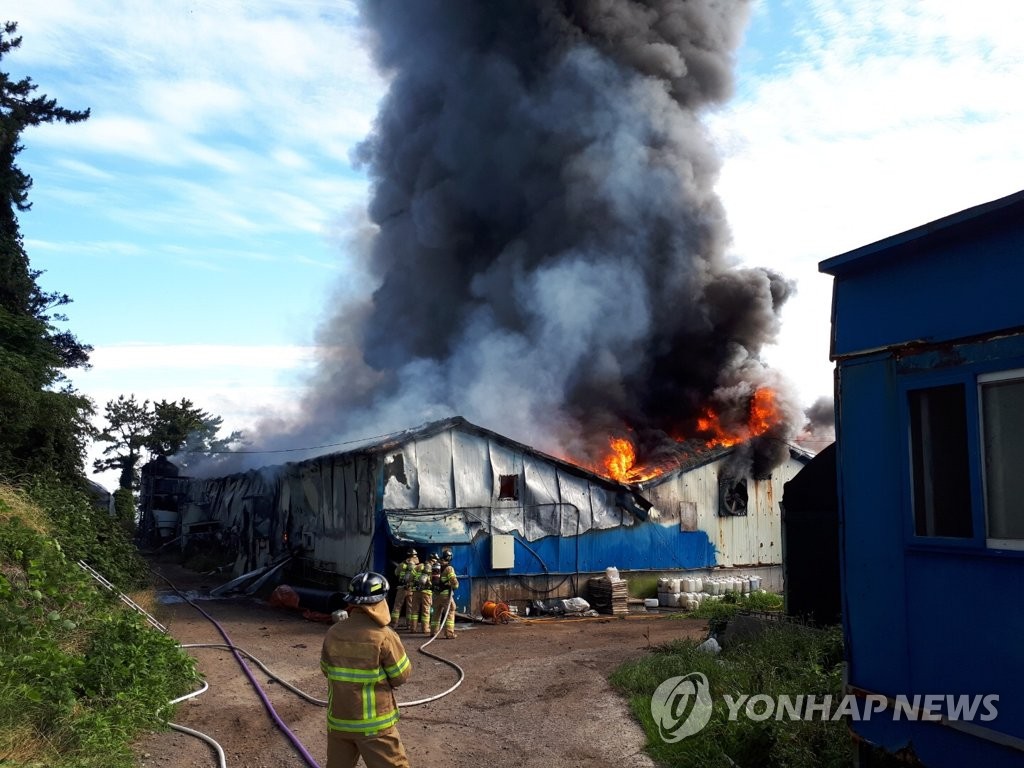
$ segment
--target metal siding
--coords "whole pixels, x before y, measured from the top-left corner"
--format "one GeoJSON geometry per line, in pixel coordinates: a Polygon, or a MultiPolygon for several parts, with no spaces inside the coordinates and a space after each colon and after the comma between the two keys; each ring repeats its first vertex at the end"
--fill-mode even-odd
{"type": "Polygon", "coordinates": [[[591,505],[592,491],[589,481],[564,472],[558,471],[557,476],[559,496],[564,504],[571,505],[572,514],[563,513],[560,535],[564,537],[584,532],[592,527],[592,516],[591,505]]]}
{"type": "Polygon", "coordinates": [[[454,473],[454,507],[488,506],[493,495],[493,483],[491,475],[488,441],[483,437],[452,430],[452,449],[454,473]]]}
{"type": "Polygon", "coordinates": [[[902,506],[903,486],[898,430],[894,426],[900,423],[895,383],[889,360],[860,363],[852,362],[841,365],[839,377],[841,396],[838,403],[838,473],[840,480],[840,522],[842,534],[843,610],[848,646],[852,651],[849,673],[851,684],[878,691],[909,691],[905,569],[904,562],[904,524],[908,511],[902,506]]]}
{"type": "Polygon", "coordinates": [[[621,524],[622,513],[620,508],[616,506],[616,493],[604,488],[592,486],[592,506],[593,520],[592,527],[599,530],[617,527],[621,524]]]}
{"type": "Polygon", "coordinates": [[[1020,277],[1024,242],[1024,229],[1016,222],[996,226],[972,226],[927,247],[894,248],[872,266],[836,277],[834,281],[833,322],[833,354],[840,356],[918,340],[940,341],[967,337],[1021,326],[1020,307],[1010,286],[1020,277]],[[984,267],[980,268],[978,254],[984,254],[984,267]],[[992,300],[1005,295],[1006,300],[992,300]]]}
{"type": "Polygon", "coordinates": [[[444,509],[454,507],[452,465],[452,432],[448,430],[424,439],[416,440],[416,462],[419,485],[419,507],[427,509],[433,508],[444,509]]]}
{"type": "Polygon", "coordinates": [[[557,472],[554,466],[543,460],[528,454],[523,457],[524,484],[526,492],[523,500],[524,506],[556,503],[560,501],[557,472]]]}
{"type": "Polygon", "coordinates": [[[384,489],[383,498],[383,508],[388,509],[412,509],[418,506],[418,494],[417,490],[418,478],[415,455],[414,444],[410,443],[387,452],[384,457],[384,461],[397,455],[402,457],[403,467],[406,480],[404,484],[396,477],[389,477],[384,489]]]}
{"type": "Polygon", "coordinates": [[[494,440],[488,440],[488,447],[492,479],[492,486],[491,505],[500,506],[517,506],[521,504],[521,500],[499,500],[498,495],[500,491],[500,475],[519,475],[519,493],[521,497],[525,495],[523,457],[521,453],[513,451],[494,440]]]}

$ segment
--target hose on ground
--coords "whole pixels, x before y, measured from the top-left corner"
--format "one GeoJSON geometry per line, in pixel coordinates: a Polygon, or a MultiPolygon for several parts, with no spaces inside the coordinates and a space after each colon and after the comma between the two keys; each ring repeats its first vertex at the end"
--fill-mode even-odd
{"type": "Polygon", "coordinates": [[[431,644],[437,638],[445,624],[453,602],[449,600],[441,618],[439,619],[438,628],[430,639],[418,648],[419,652],[450,666],[456,670],[459,676],[455,684],[441,693],[428,697],[408,702],[396,702],[399,707],[406,707],[424,704],[437,700],[451,693],[460,686],[465,678],[465,672],[458,664],[426,650],[427,646],[431,644]]]}
{"type": "MultiPolygon", "coordinates": [[[[318,764],[293,733],[283,722],[243,659],[248,658],[270,678],[308,702],[320,706],[327,706],[328,702],[308,694],[272,672],[265,664],[252,654],[233,643],[223,628],[212,616],[184,594],[169,580],[161,574],[157,574],[187,602],[212,623],[224,639],[225,643],[195,644],[182,644],[181,648],[217,648],[229,650],[234,656],[273,720],[311,768],[319,768],[318,764]]],[[[452,686],[438,694],[407,702],[395,701],[398,708],[420,705],[435,701],[448,695],[458,688],[465,679],[465,672],[459,665],[425,649],[437,638],[444,627],[452,605],[450,600],[438,622],[438,628],[428,641],[418,648],[420,652],[453,668],[458,674],[458,679],[452,686]]],[[[175,730],[194,736],[210,744],[217,754],[219,768],[226,768],[226,761],[223,749],[211,736],[169,721],[168,726],[175,730]]],[[[202,688],[168,703],[172,705],[199,695],[209,688],[205,680],[202,688]]]]}
{"type": "MultiPolygon", "coordinates": [[[[240,652],[236,648],[225,630],[212,616],[184,594],[169,580],[161,574],[157,574],[191,605],[213,624],[225,641],[243,672],[249,680],[268,713],[275,724],[292,744],[304,761],[312,768],[321,768],[317,762],[280,717],[246,664],[240,652]]],[[[204,740],[210,739],[204,735],[204,740]]],[[[217,749],[221,751],[218,744],[217,749]]]]}

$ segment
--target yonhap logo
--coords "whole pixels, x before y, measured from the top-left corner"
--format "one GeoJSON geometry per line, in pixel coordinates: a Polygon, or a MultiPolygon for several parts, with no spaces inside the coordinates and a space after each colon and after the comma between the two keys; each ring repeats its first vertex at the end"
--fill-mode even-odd
{"type": "Polygon", "coordinates": [[[702,730],[709,722],[712,712],[712,699],[710,693],[708,680],[704,674],[696,672],[683,676],[671,677],[660,684],[651,697],[651,713],[658,727],[661,738],[668,743],[677,742],[702,730]]]}

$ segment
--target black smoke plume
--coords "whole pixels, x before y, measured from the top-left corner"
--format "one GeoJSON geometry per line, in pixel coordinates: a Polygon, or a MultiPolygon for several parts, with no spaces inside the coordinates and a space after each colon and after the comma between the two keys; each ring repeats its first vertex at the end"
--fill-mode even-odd
{"type": "Polygon", "coordinates": [[[610,436],[632,436],[640,461],[700,432],[696,420],[709,405],[720,411],[726,428],[745,424],[754,389],[771,384],[791,419],[776,429],[778,440],[788,439],[801,424],[779,377],[760,362],[759,352],[778,332],[779,312],[793,286],[771,270],[739,268],[725,256],[730,239],[725,212],[713,189],[720,161],[700,119],[729,97],[733,86],[733,57],[747,19],[748,3],[740,0],[368,0],[361,6],[376,63],[390,81],[372,132],[355,154],[372,181],[368,235],[361,255],[375,287],[369,297],[345,300],[319,333],[327,353],[302,407],[303,421],[278,434],[280,444],[378,434],[454,414],[550,452],[592,463],[607,451],[610,436]]]}

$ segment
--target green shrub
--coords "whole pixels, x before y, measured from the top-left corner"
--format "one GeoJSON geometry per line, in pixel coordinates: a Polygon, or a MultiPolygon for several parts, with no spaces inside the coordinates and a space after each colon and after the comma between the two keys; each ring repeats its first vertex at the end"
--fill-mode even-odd
{"type": "Polygon", "coordinates": [[[837,768],[849,765],[851,756],[846,723],[828,721],[752,720],[742,716],[731,722],[722,695],[754,694],[781,695],[841,695],[842,640],[839,628],[820,630],[771,622],[762,633],[747,638],[715,655],[698,650],[694,641],[679,641],[656,649],[653,654],[625,663],[612,674],[612,685],[629,697],[630,709],[648,734],[648,750],[653,759],[666,766],[700,766],[728,768],[738,765],[748,768],[837,768]],[[650,710],[652,694],[668,678],[698,671],[707,676],[714,704],[711,720],[700,732],[675,743],[666,743],[661,737],[650,710]]]}
{"type": "Polygon", "coordinates": [[[82,532],[90,529],[88,522],[60,540],[72,542],[70,546],[61,545],[49,532],[75,521],[72,510],[90,514],[78,506],[77,491],[64,495],[51,485],[48,494],[47,516],[33,510],[22,495],[0,486],[0,645],[0,752],[9,766],[47,765],[56,768],[126,768],[132,765],[131,742],[142,729],[158,727],[171,712],[159,708],[195,686],[195,662],[170,638],[149,627],[139,615],[128,610],[114,594],[101,588],[75,564],[75,557],[91,553],[94,560],[116,550],[108,543],[93,547],[82,532]],[[76,556],[66,550],[77,547],[76,556]]]}
{"type": "Polygon", "coordinates": [[[124,592],[149,585],[148,568],[135,547],[127,530],[105,510],[94,505],[84,490],[60,483],[51,478],[37,478],[29,483],[26,488],[29,498],[41,507],[52,524],[53,535],[60,543],[72,563],[83,560],[124,592]]]}

